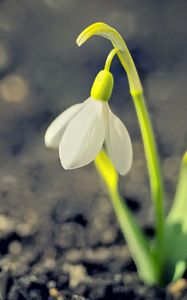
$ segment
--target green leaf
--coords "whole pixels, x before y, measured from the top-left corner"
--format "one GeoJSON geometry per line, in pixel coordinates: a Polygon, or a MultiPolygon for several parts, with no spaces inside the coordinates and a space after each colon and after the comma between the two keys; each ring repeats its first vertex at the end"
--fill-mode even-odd
{"type": "Polygon", "coordinates": [[[187,233],[187,151],[184,155],[182,162],[180,171],[178,184],[177,188],[176,193],[172,207],[168,216],[168,222],[171,223],[180,223],[182,228],[182,231],[187,233]]]}
{"type": "Polygon", "coordinates": [[[182,276],[186,266],[185,262],[187,258],[187,151],[184,155],[181,165],[178,183],[176,192],[173,204],[171,209],[167,218],[167,222],[165,236],[165,255],[167,260],[167,264],[172,268],[173,275],[173,280],[174,280],[182,276]]]}

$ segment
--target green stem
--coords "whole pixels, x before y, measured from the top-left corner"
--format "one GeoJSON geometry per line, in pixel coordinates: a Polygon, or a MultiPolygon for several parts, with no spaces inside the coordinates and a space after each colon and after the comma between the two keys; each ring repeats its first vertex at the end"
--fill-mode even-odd
{"type": "MultiPolygon", "coordinates": [[[[160,169],[159,156],[158,158],[157,148],[152,127],[151,122],[142,91],[138,91],[134,89],[130,90],[134,103],[139,123],[143,140],[149,175],[151,190],[151,194],[155,210],[156,228],[156,238],[157,242],[156,247],[156,252],[157,258],[162,266],[162,255],[159,253],[162,253],[164,237],[164,209],[163,205],[164,195],[164,189],[160,169]]],[[[105,69],[109,71],[111,66],[112,60],[117,52],[121,62],[124,66],[123,58],[115,47],[109,54],[106,61],[105,65],[105,69]]]]}
{"type": "Polygon", "coordinates": [[[155,209],[156,225],[156,229],[157,245],[159,253],[163,246],[164,230],[164,209],[163,205],[164,195],[164,191],[163,182],[160,170],[160,165],[154,135],[146,105],[143,94],[138,94],[134,93],[132,96],[137,114],[143,140],[145,153],[147,161],[147,164],[149,175],[151,190],[152,197],[155,209]]]}
{"type": "MultiPolygon", "coordinates": [[[[161,252],[163,247],[164,233],[164,209],[163,205],[164,195],[164,190],[163,183],[160,170],[160,165],[157,150],[157,148],[152,127],[149,115],[144,98],[142,89],[138,91],[133,89],[130,91],[134,102],[143,140],[149,175],[150,181],[151,191],[151,195],[153,200],[155,211],[156,225],[156,229],[157,249],[159,253],[159,259],[161,259],[160,250],[161,252]]],[[[114,48],[109,54],[106,61],[105,65],[105,69],[109,71],[111,66],[112,60],[117,52],[123,66],[125,65],[123,57],[120,53],[118,53],[118,48],[114,48]]]]}
{"type": "Polygon", "coordinates": [[[110,71],[111,64],[114,57],[118,51],[117,47],[116,49],[115,47],[114,50],[113,48],[107,57],[105,65],[104,70],[109,71],[110,71]]]}
{"type": "MultiPolygon", "coordinates": [[[[164,203],[165,195],[164,186],[161,174],[160,167],[160,163],[155,139],[149,114],[146,105],[140,80],[133,61],[131,56],[127,48],[124,41],[123,51],[118,51],[117,53],[121,63],[126,71],[128,78],[130,87],[130,91],[135,107],[138,119],[142,137],[144,145],[145,155],[146,155],[147,165],[151,190],[151,194],[154,206],[155,211],[156,227],[156,238],[157,242],[156,246],[157,258],[162,265],[162,252],[164,241],[164,229],[165,225],[164,210],[164,203]],[[126,58],[129,62],[127,64],[126,58]],[[137,82],[139,82],[139,87],[137,83],[137,82]]],[[[115,43],[113,42],[114,47],[116,47],[115,43]]]]}
{"type": "Polygon", "coordinates": [[[145,237],[139,227],[136,223],[127,206],[124,200],[120,196],[118,190],[110,190],[110,196],[112,201],[113,207],[117,217],[121,229],[123,233],[135,262],[141,278],[148,284],[155,284],[158,280],[158,270],[153,257],[150,252],[148,244],[145,237]],[[138,258],[137,255],[137,251],[138,253],[138,258]]]}
{"type": "Polygon", "coordinates": [[[146,237],[141,229],[138,225],[135,219],[129,210],[125,200],[121,198],[118,188],[118,174],[111,161],[103,149],[97,156],[95,160],[95,165],[97,170],[101,176],[106,185],[109,194],[112,201],[113,207],[117,217],[120,227],[129,247],[133,258],[137,267],[138,272],[141,278],[148,284],[154,284],[158,282],[159,275],[158,268],[155,258],[152,254],[148,241],[146,237]]]}

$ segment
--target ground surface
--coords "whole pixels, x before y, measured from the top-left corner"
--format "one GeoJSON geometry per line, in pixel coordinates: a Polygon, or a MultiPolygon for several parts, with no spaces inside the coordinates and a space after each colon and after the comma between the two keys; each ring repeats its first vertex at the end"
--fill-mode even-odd
{"type": "MultiPolygon", "coordinates": [[[[180,283],[182,292],[177,293],[176,288],[169,291],[155,288],[146,288],[137,277],[136,270],[115,219],[112,208],[101,183],[92,165],[73,171],[65,171],[61,168],[57,152],[46,149],[44,145],[43,136],[48,125],[61,111],[73,104],[88,98],[91,85],[97,72],[102,68],[111,46],[106,40],[95,37],[79,50],[75,43],[76,36],[88,25],[96,21],[103,21],[117,28],[125,38],[135,61],[144,85],[148,106],[150,110],[159,147],[168,194],[166,209],[170,207],[175,188],[181,155],[186,151],[187,138],[186,115],[187,108],[186,75],[187,61],[186,57],[187,45],[185,37],[187,32],[186,21],[187,1],[130,0],[116,1],[48,0],[0,0],[0,7],[0,194],[0,265],[2,270],[0,274],[0,286],[3,299],[11,300],[24,299],[33,300],[72,299],[76,300],[91,299],[116,299],[187,299],[186,282],[180,283]]],[[[124,121],[132,138],[134,153],[133,168],[127,176],[120,179],[120,189],[141,225],[150,235],[152,231],[153,213],[150,202],[148,181],[142,145],[134,109],[128,90],[125,74],[116,58],[112,67],[115,80],[115,87],[111,103],[112,110],[124,121]]]]}

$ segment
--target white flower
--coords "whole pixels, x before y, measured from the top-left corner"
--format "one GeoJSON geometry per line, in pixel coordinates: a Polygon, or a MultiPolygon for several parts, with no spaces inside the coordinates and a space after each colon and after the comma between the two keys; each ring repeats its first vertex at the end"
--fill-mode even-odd
{"type": "Polygon", "coordinates": [[[111,111],[107,102],[96,100],[90,97],[82,103],[74,105],[67,109],[54,120],[47,130],[45,136],[45,143],[47,147],[55,148],[59,148],[59,154],[62,166],[66,169],[74,169],[88,164],[94,160],[102,148],[104,143],[108,154],[114,165],[120,174],[123,175],[127,173],[131,166],[132,162],[132,149],[130,137],[125,127],[119,118],[111,111]]]}
{"type": "Polygon", "coordinates": [[[110,109],[107,101],[95,99],[92,96],[82,103],[74,105],[67,109],[54,120],[47,130],[45,136],[45,143],[47,147],[54,148],[59,148],[59,154],[62,166],[66,169],[74,169],[88,164],[93,161],[104,145],[111,160],[118,171],[122,175],[126,174],[130,169],[132,162],[132,147],[129,135],[125,127],[121,121],[110,109]]]}

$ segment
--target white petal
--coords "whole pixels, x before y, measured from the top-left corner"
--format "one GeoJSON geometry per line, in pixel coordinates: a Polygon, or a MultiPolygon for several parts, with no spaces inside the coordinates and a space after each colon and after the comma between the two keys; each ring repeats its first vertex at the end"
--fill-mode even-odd
{"type": "Polygon", "coordinates": [[[115,115],[109,110],[109,119],[108,126],[106,132],[106,137],[105,141],[108,154],[116,168],[121,175],[125,175],[129,170],[132,164],[132,146],[130,138],[126,128],[119,118],[115,115]]]}
{"type": "Polygon", "coordinates": [[[80,104],[76,104],[67,109],[56,118],[51,124],[48,128],[45,134],[45,144],[47,147],[54,148],[58,148],[63,134],[65,130],[68,123],[72,118],[80,109],[83,104],[84,103],[78,103],[80,104]]]}
{"type": "Polygon", "coordinates": [[[72,169],[80,167],[90,163],[90,162],[94,160],[96,156],[101,149],[103,145],[105,134],[105,120],[104,113],[106,109],[106,103],[102,102],[103,101],[94,100],[90,97],[86,104],[82,108],[78,114],[71,120],[66,129],[60,144],[59,151],[59,155],[61,160],[62,166],[66,169],[72,169]]]}

